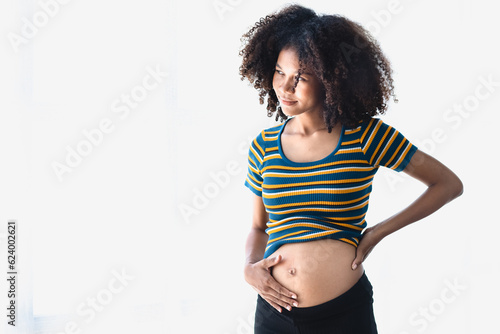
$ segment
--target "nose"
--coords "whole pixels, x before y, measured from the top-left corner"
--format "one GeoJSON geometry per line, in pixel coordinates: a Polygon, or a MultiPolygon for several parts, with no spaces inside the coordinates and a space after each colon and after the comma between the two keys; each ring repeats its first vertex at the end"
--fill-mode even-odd
{"type": "Polygon", "coordinates": [[[288,92],[293,94],[295,91],[295,79],[293,76],[282,81],[282,84],[280,88],[281,88],[283,92],[288,93],[288,92]]]}

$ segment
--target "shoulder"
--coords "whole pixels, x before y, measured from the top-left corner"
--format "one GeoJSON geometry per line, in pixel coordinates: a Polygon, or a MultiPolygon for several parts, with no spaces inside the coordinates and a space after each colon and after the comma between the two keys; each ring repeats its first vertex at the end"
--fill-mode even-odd
{"type": "Polygon", "coordinates": [[[279,133],[283,126],[284,122],[283,123],[266,128],[260,130],[258,134],[254,136],[250,144],[249,151],[249,158],[253,161],[259,166],[264,163],[265,158],[267,150],[267,147],[273,144],[272,141],[276,141],[278,137],[279,133]]]}
{"type": "Polygon", "coordinates": [[[417,149],[404,135],[395,128],[378,118],[372,118],[364,121],[360,124],[359,139],[362,151],[370,165],[388,167],[397,171],[402,171],[417,149]]]}
{"type": "Polygon", "coordinates": [[[365,143],[370,142],[375,136],[387,134],[391,132],[397,131],[393,127],[382,120],[381,118],[371,117],[360,122],[359,126],[360,130],[360,142],[365,143]]]}
{"type": "Polygon", "coordinates": [[[377,131],[382,127],[388,126],[379,118],[371,117],[372,118],[365,119],[358,122],[357,124],[349,126],[345,125],[345,134],[350,135],[358,139],[363,142],[372,134],[377,131]]]}
{"type": "Polygon", "coordinates": [[[391,127],[379,118],[371,117],[366,119],[365,119],[358,122],[357,125],[345,127],[345,131],[346,139],[350,143],[357,143],[360,147],[363,153],[365,154],[369,153],[371,147],[376,146],[386,139],[388,133],[394,130],[391,127]],[[376,145],[371,145],[375,143],[376,145]]]}
{"type": "Polygon", "coordinates": [[[344,128],[349,131],[358,130],[360,129],[365,130],[370,127],[374,125],[381,124],[385,124],[383,120],[379,118],[375,117],[369,117],[369,118],[362,120],[358,121],[355,125],[344,125],[344,128]]]}
{"type": "Polygon", "coordinates": [[[262,129],[254,138],[253,140],[253,144],[258,145],[265,149],[266,143],[267,142],[273,141],[277,139],[280,131],[283,128],[284,122],[281,123],[267,128],[262,129]]]}

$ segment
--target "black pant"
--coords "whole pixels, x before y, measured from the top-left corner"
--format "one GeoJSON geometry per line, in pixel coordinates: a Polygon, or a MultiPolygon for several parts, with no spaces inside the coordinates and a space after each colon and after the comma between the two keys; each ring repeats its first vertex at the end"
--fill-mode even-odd
{"type": "Polygon", "coordinates": [[[331,300],[321,304],[310,307],[292,307],[292,311],[282,308],[282,314],[278,311],[258,294],[255,317],[254,334],[378,334],[373,311],[373,292],[372,285],[364,272],[358,282],[347,291],[339,296],[331,300]]]}

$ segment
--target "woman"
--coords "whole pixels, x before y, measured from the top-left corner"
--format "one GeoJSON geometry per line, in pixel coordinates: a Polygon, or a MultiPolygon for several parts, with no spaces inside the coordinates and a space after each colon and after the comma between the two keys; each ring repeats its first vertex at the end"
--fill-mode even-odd
{"type": "Polygon", "coordinates": [[[246,243],[245,279],[258,293],[254,333],[377,333],[373,310],[373,291],[362,264],[371,251],[384,237],[409,224],[429,215],[462,193],[462,183],[452,171],[432,157],[422,152],[395,129],[374,116],[385,113],[390,95],[394,96],[390,64],[381,51],[377,42],[359,25],[339,15],[317,15],[311,10],[294,4],[262,19],[243,36],[241,76],[249,80],[259,92],[261,105],[267,99],[268,117],[275,113],[285,121],[276,126],[262,130],[250,145],[248,172],[245,184],[254,194],[253,224],[246,243]],[[373,177],[380,166],[407,173],[429,186],[425,192],[404,210],[369,228],[365,219],[373,177]]]}

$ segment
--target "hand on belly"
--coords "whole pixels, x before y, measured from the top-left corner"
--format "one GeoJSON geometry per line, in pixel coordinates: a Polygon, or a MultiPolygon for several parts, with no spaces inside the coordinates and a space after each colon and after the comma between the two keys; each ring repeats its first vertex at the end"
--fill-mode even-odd
{"type": "Polygon", "coordinates": [[[351,270],[351,264],[355,256],[355,247],[341,241],[329,239],[323,239],[312,241],[286,244],[280,247],[271,257],[281,254],[284,259],[272,268],[272,275],[279,283],[297,294],[299,307],[305,307],[317,305],[332,299],[345,292],[357,282],[364,272],[362,264],[355,270],[351,270]]]}

